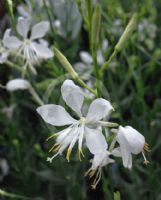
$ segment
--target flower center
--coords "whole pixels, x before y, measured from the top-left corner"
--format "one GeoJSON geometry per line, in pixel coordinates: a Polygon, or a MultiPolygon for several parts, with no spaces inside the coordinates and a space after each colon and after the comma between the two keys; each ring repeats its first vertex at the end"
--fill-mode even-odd
{"type": "Polygon", "coordinates": [[[82,117],[80,119],[80,124],[86,124],[87,123],[86,118],[82,117]]]}
{"type": "Polygon", "coordinates": [[[28,39],[24,39],[24,44],[26,45],[30,45],[31,41],[28,39]]]}

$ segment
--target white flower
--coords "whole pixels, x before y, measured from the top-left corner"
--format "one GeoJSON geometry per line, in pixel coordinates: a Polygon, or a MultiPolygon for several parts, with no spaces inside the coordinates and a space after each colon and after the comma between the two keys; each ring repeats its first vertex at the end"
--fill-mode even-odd
{"type": "Polygon", "coordinates": [[[7,90],[11,92],[18,90],[25,90],[30,88],[31,86],[29,82],[30,81],[26,81],[28,80],[17,78],[19,79],[14,79],[7,82],[6,87],[7,90]]]}
{"type": "MultiPolygon", "coordinates": [[[[22,40],[21,40],[15,36],[11,36],[9,35],[3,39],[3,43],[5,47],[11,50],[16,51],[17,54],[23,56],[23,57],[26,61],[27,65],[31,68],[31,65],[35,63],[37,63],[42,59],[48,59],[52,57],[53,57],[53,53],[49,48],[35,40],[38,40],[42,38],[46,34],[49,29],[49,22],[45,21],[43,21],[37,24],[32,27],[30,37],[28,37],[29,35],[29,33],[31,21],[30,19],[19,18],[18,21],[17,27],[17,31],[22,38],[22,40]]],[[[32,71],[34,70],[32,69],[31,69],[32,71]]]]}
{"type": "Polygon", "coordinates": [[[80,57],[82,61],[86,64],[92,64],[93,62],[92,56],[87,52],[85,51],[81,51],[80,53],[80,57]]]}
{"type": "Polygon", "coordinates": [[[87,134],[86,139],[87,146],[91,153],[94,154],[94,158],[92,160],[92,165],[90,169],[86,172],[86,175],[90,175],[89,176],[91,179],[94,175],[95,177],[95,178],[92,185],[92,188],[95,189],[101,178],[102,171],[102,167],[103,167],[109,164],[114,162],[114,160],[109,157],[111,153],[108,150],[107,152],[108,145],[104,136],[101,130],[94,130],[90,129],[87,134]]]}
{"type": "Polygon", "coordinates": [[[123,166],[130,169],[132,168],[132,154],[138,154],[142,152],[145,160],[145,164],[149,163],[148,162],[145,157],[144,152],[144,150],[148,151],[148,146],[145,142],[145,139],[143,135],[141,134],[136,130],[130,126],[126,126],[126,127],[119,126],[118,132],[116,138],[116,140],[119,144],[121,146],[113,150],[113,155],[118,156],[120,157],[121,155],[123,162],[123,166]]]}
{"type": "MultiPolygon", "coordinates": [[[[81,153],[83,156],[82,149],[82,145],[84,137],[86,138],[89,133],[94,129],[90,129],[102,123],[99,121],[109,114],[113,108],[109,101],[104,99],[100,98],[94,100],[89,107],[88,113],[84,118],[81,111],[84,99],[84,94],[80,88],[71,80],[67,80],[62,84],[61,90],[62,96],[67,105],[78,115],[79,119],[77,120],[70,116],[67,112],[62,106],[53,104],[45,105],[38,108],[37,111],[41,116],[44,120],[46,122],[52,125],[57,126],[61,126],[70,125],[69,127],[62,131],[56,134],[57,138],[56,140],[56,144],[52,147],[51,151],[56,151],[57,153],[53,155],[53,157],[47,159],[50,161],[59,154],[60,156],[68,146],[67,156],[66,157],[68,161],[72,150],[76,142],[78,141],[79,157],[81,161],[81,153]]],[[[99,132],[95,129],[94,132],[99,132]]],[[[51,138],[55,136],[51,136],[51,138]]]]}
{"type": "Polygon", "coordinates": [[[4,63],[4,61],[5,63],[9,55],[9,51],[3,46],[3,40],[7,37],[9,36],[10,30],[11,29],[7,29],[4,34],[2,41],[0,39],[0,64],[4,63]]]}

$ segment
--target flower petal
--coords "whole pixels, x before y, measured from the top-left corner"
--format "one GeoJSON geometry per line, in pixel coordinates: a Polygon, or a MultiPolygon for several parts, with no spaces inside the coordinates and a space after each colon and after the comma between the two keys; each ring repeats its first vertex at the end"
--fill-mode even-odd
{"type": "Polygon", "coordinates": [[[7,85],[6,83],[6,88],[7,90],[13,92],[11,91],[22,90],[29,89],[31,85],[30,85],[29,81],[22,79],[16,79],[8,81],[7,85]]]}
{"type": "Polygon", "coordinates": [[[126,143],[126,146],[128,146],[130,152],[132,152],[134,154],[138,154],[143,151],[143,148],[145,143],[145,139],[143,135],[142,135],[136,130],[130,126],[128,126],[124,127],[120,126],[118,132],[118,134],[116,138],[119,143],[123,146],[124,144],[121,143],[126,143]]]}
{"type": "Polygon", "coordinates": [[[72,124],[78,121],[75,120],[75,119],[70,116],[62,106],[51,104],[47,104],[49,105],[45,105],[37,108],[37,112],[40,114],[44,121],[52,125],[57,126],[62,126],[72,124]]]}
{"type": "Polygon", "coordinates": [[[89,110],[86,118],[88,119],[86,120],[93,121],[98,121],[100,120],[109,114],[113,108],[110,102],[102,98],[97,98],[99,99],[94,100],[91,104],[89,108],[89,110]]]}
{"type": "Polygon", "coordinates": [[[64,82],[61,88],[61,90],[62,96],[67,105],[80,116],[81,116],[81,110],[84,98],[84,95],[81,89],[77,85],[76,86],[72,80],[68,80],[64,81],[64,82]]]}
{"type": "Polygon", "coordinates": [[[32,47],[35,51],[38,57],[46,59],[48,59],[54,56],[54,53],[47,47],[42,44],[39,44],[35,42],[30,43],[32,44],[32,47]]]}
{"type": "Polygon", "coordinates": [[[123,165],[126,169],[127,168],[131,169],[132,167],[132,156],[130,152],[129,153],[128,149],[125,148],[127,147],[123,147],[122,149],[121,147],[121,153],[123,161],[123,165]]]}
{"type": "Polygon", "coordinates": [[[86,140],[86,144],[89,150],[92,154],[98,154],[104,151],[106,151],[106,150],[108,147],[106,140],[104,136],[101,131],[102,130],[92,129],[85,127],[85,134],[86,140]]]}
{"type": "Polygon", "coordinates": [[[18,22],[17,27],[16,27],[18,32],[22,37],[26,38],[30,27],[30,23],[31,23],[30,19],[26,19],[21,17],[18,19],[18,22]]]}
{"type": "Polygon", "coordinates": [[[21,42],[17,37],[13,36],[8,36],[10,37],[5,37],[3,40],[3,42],[4,46],[10,49],[15,49],[19,48],[22,44],[22,40],[21,42]]]}
{"type": "Polygon", "coordinates": [[[80,57],[83,62],[87,64],[92,64],[93,62],[92,56],[87,52],[85,51],[81,51],[80,53],[80,57]]]}
{"type": "Polygon", "coordinates": [[[43,21],[39,23],[34,26],[33,27],[31,31],[31,35],[30,39],[32,40],[36,39],[41,38],[46,34],[49,29],[49,22],[47,21],[43,21]]]}

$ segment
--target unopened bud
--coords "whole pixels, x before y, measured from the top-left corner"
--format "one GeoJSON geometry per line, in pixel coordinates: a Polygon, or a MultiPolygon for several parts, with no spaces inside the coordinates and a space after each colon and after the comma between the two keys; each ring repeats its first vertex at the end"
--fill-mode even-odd
{"type": "Polygon", "coordinates": [[[75,71],[72,66],[67,59],[58,49],[54,47],[54,49],[53,47],[55,55],[59,61],[66,70],[72,77],[74,79],[75,79],[79,76],[78,75],[75,71]]]}
{"type": "Polygon", "coordinates": [[[91,38],[92,50],[96,50],[97,46],[98,46],[99,38],[100,29],[101,23],[101,8],[99,4],[98,3],[95,7],[94,13],[92,19],[92,29],[91,38]]]}
{"type": "Polygon", "coordinates": [[[124,46],[126,42],[131,35],[135,28],[137,24],[138,15],[136,12],[132,17],[127,26],[121,37],[115,47],[116,52],[117,51],[120,51],[124,46]]]}

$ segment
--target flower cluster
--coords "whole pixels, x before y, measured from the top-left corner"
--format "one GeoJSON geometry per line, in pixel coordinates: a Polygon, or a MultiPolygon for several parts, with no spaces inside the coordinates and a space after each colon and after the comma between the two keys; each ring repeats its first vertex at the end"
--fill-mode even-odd
{"type": "Polygon", "coordinates": [[[69,162],[72,150],[75,144],[78,143],[79,158],[80,162],[84,156],[83,151],[83,145],[85,145],[93,155],[92,164],[91,168],[85,173],[92,177],[96,175],[92,185],[92,189],[96,187],[101,177],[102,167],[114,162],[116,161],[109,156],[117,157],[121,157],[123,161],[123,166],[130,169],[132,168],[132,154],[137,154],[142,153],[145,160],[145,164],[149,163],[148,162],[145,156],[145,151],[150,151],[143,135],[130,126],[123,127],[111,122],[103,121],[103,119],[110,116],[110,114],[114,109],[110,102],[102,98],[98,98],[94,100],[90,105],[87,114],[83,116],[82,109],[83,103],[85,95],[79,86],[75,85],[72,80],[66,80],[63,84],[61,89],[62,96],[66,104],[73,110],[77,117],[76,119],[71,116],[62,106],[53,104],[44,105],[37,108],[37,111],[46,123],[55,126],[68,126],[68,127],[55,134],[51,135],[48,139],[56,137],[56,142],[49,151],[55,153],[47,159],[50,163],[57,156],[62,154],[67,148],[66,158],[69,162]],[[111,144],[107,144],[107,139],[103,133],[103,129],[107,127],[112,128],[110,132],[114,132],[114,136],[111,144]]]}

